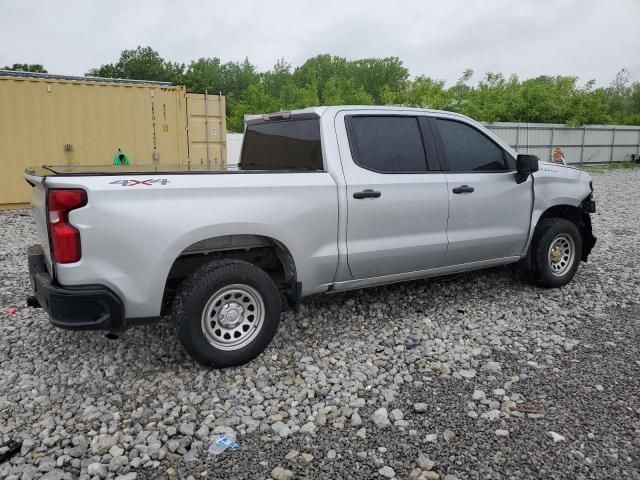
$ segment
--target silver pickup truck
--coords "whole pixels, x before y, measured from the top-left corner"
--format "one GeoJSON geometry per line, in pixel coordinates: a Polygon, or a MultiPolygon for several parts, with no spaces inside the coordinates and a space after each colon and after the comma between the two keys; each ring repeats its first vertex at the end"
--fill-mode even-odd
{"type": "Polygon", "coordinates": [[[43,166],[26,170],[25,178],[33,187],[32,206],[42,244],[29,248],[28,257],[34,295],[29,302],[46,308],[53,324],[62,328],[118,331],[172,314],[183,346],[198,362],[215,367],[227,367],[250,361],[265,349],[277,331],[282,309],[297,307],[302,298],[315,294],[359,288],[520,262],[535,283],[543,287],[560,287],[571,281],[581,260],[585,261],[595,243],[589,214],[594,211],[591,176],[577,169],[542,163],[532,155],[520,155],[474,120],[453,113],[420,109],[357,106],[316,108],[265,115],[247,122],[239,169],[211,171],[164,169],[160,166],[104,168],[43,166]]]}

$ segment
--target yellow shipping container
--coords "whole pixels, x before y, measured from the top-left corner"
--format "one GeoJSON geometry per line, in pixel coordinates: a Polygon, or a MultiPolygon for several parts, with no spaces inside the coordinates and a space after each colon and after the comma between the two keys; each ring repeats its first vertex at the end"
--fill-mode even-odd
{"type": "Polygon", "coordinates": [[[56,77],[48,75],[20,74],[0,71],[0,206],[15,206],[29,202],[31,190],[21,176],[26,166],[37,165],[110,165],[119,151],[125,154],[132,165],[184,165],[190,162],[194,167],[215,169],[226,166],[226,139],[225,100],[223,96],[209,94],[207,103],[203,94],[187,94],[184,87],[157,82],[112,81],[105,79],[87,79],[80,77],[56,77]]]}
{"type": "Polygon", "coordinates": [[[188,145],[189,150],[188,155],[193,165],[197,163],[208,168],[220,168],[226,166],[226,130],[225,97],[217,95],[208,95],[205,102],[205,95],[189,93],[186,95],[187,107],[188,136],[189,140],[188,145]]]}

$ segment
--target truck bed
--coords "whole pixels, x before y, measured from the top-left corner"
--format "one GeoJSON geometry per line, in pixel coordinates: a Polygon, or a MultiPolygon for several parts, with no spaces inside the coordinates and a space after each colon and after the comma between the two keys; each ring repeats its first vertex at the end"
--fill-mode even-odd
{"type": "Polygon", "coordinates": [[[32,203],[47,271],[54,280],[66,287],[100,284],[111,289],[123,300],[127,316],[131,318],[155,317],[160,314],[164,289],[174,262],[182,255],[190,255],[200,242],[213,238],[222,238],[233,247],[237,238],[246,239],[247,235],[286,245],[292,257],[297,258],[297,279],[303,286],[302,294],[319,293],[334,279],[338,254],[338,196],[336,183],[329,172],[310,170],[283,170],[190,169],[186,166],[45,166],[27,170],[24,177],[32,186],[32,203]],[[72,263],[53,263],[48,229],[47,192],[56,189],[81,189],[87,193],[87,204],[70,212],[68,220],[81,234],[82,260],[72,263]]]}

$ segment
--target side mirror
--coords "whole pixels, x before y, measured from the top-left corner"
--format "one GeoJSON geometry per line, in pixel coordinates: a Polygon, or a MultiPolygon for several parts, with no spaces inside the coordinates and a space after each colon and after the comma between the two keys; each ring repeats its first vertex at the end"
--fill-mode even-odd
{"type": "Polygon", "coordinates": [[[529,175],[539,170],[539,159],[536,155],[522,154],[518,154],[516,161],[516,179],[517,183],[523,183],[527,179],[529,175]]]}

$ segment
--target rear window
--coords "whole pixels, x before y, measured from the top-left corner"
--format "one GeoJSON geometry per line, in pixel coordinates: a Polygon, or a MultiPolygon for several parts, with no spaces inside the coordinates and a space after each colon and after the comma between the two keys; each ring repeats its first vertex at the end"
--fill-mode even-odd
{"type": "Polygon", "coordinates": [[[293,169],[312,170],[323,170],[323,163],[321,147],[319,119],[291,120],[256,124],[248,126],[245,133],[240,164],[241,169],[248,170],[289,170],[293,169]]]}

